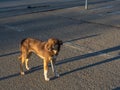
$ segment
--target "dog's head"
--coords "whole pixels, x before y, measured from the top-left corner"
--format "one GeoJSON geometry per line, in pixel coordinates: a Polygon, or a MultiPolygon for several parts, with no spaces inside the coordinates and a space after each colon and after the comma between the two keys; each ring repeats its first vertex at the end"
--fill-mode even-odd
{"type": "Polygon", "coordinates": [[[61,40],[53,38],[49,38],[51,39],[48,39],[46,46],[46,49],[49,51],[54,52],[55,55],[59,55],[58,54],[60,50],[61,46],[63,43],[61,40]]]}

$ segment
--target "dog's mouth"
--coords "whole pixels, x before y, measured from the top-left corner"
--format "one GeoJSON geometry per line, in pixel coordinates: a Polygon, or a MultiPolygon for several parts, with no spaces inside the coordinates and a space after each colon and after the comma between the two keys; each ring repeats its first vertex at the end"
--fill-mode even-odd
{"type": "Polygon", "coordinates": [[[58,51],[57,50],[53,50],[54,55],[58,55],[58,51]]]}

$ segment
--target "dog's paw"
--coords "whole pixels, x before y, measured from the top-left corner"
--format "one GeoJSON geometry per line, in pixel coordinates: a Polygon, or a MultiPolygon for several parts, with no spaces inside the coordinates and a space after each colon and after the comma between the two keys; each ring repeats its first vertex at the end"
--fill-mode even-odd
{"type": "Polygon", "coordinates": [[[25,73],[24,72],[20,72],[21,75],[25,75],[25,73]]]}
{"type": "Polygon", "coordinates": [[[49,78],[45,78],[45,81],[50,81],[50,79],[49,78]]]}
{"type": "Polygon", "coordinates": [[[28,67],[25,69],[30,70],[30,68],[28,67]]]}

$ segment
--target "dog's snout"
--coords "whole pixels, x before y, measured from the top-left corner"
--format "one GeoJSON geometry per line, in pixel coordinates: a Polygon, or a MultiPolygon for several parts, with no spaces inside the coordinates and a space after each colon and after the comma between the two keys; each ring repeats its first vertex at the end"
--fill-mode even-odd
{"type": "Polygon", "coordinates": [[[57,55],[58,53],[58,51],[57,50],[53,50],[54,54],[57,55]]]}

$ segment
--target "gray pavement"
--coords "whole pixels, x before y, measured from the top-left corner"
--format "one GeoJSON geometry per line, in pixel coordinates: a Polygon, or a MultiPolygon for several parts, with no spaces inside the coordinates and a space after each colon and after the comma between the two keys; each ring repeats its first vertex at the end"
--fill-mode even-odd
{"type": "MultiPolygon", "coordinates": [[[[37,12],[32,13],[30,10],[28,14],[27,10],[19,9],[14,11],[3,12],[1,8],[0,19],[0,77],[0,90],[119,90],[120,88],[120,38],[120,7],[119,9],[120,1],[118,0],[113,0],[102,3],[97,3],[89,5],[89,9],[87,10],[84,9],[84,5],[77,5],[75,1],[71,1],[67,6],[64,2],[63,6],[66,5],[66,7],[62,8],[57,8],[58,3],[57,5],[50,3],[55,7],[48,8],[44,11],[40,11],[36,8],[32,9],[37,12]],[[46,40],[50,37],[56,37],[61,39],[64,43],[60,53],[57,59],[57,68],[60,74],[60,78],[55,78],[50,67],[49,77],[52,79],[48,82],[46,82],[43,77],[43,71],[42,60],[37,57],[37,56],[33,54],[29,62],[31,69],[30,71],[25,71],[26,75],[22,77],[19,73],[19,62],[17,58],[20,54],[19,49],[19,45],[21,40],[26,37],[32,37],[41,39],[46,40]],[[73,2],[74,6],[70,3],[73,2]]],[[[43,7],[44,10],[47,7],[43,7]]]]}

